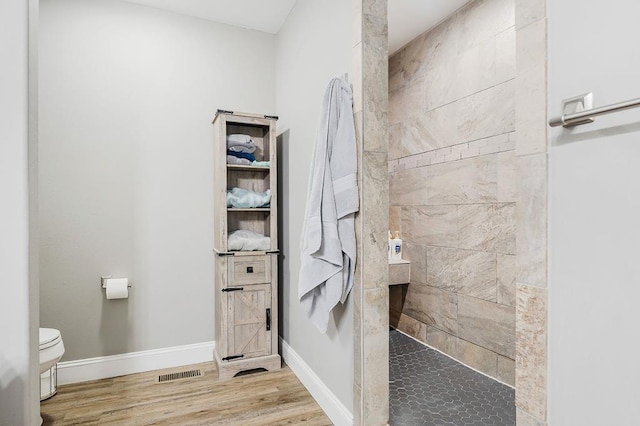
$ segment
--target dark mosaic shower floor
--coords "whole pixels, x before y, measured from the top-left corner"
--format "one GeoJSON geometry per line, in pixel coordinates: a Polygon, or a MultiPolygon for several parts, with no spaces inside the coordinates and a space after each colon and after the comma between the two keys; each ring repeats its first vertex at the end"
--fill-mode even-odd
{"type": "Polygon", "coordinates": [[[390,333],[390,416],[389,425],[394,426],[443,425],[464,426],[515,425],[515,392],[512,388],[491,379],[416,341],[391,328],[390,333]]]}

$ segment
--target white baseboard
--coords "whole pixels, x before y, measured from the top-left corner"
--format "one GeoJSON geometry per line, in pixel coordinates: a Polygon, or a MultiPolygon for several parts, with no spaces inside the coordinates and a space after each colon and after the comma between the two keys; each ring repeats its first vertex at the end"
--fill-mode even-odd
{"type": "Polygon", "coordinates": [[[349,426],[353,425],[353,415],[339,400],[304,361],[285,341],[280,338],[283,359],[327,415],[334,425],[339,426],[349,426]]]}
{"type": "Polygon", "coordinates": [[[202,343],[179,346],[143,351],[71,361],[62,362],[58,363],[58,384],[60,385],[95,380],[160,369],[170,368],[205,362],[213,361],[213,350],[216,342],[211,341],[202,343]]]}

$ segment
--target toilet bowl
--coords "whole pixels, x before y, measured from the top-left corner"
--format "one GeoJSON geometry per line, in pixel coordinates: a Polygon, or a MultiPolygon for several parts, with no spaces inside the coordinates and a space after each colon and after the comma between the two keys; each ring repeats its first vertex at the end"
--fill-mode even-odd
{"type": "MultiPolygon", "coordinates": [[[[65,351],[64,345],[59,330],[48,328],[39,328],[39,356],[40,372],[41,376],[40,381],[41,388],[40,393],[41,397],[41,401],[49,398],[56,394],[57,380],[57,369],[56,365],[63,355],[65,351]]],[[[41,416],[40,425],[43,421],[41,416]]]]}
{"type": "Polygon", "coordinates": [[[40,372],[41,374],[52,368],[61,358],[65,351],[64,345],[59,330],[48,328],[39,328],[39,352],[40,372]]]}

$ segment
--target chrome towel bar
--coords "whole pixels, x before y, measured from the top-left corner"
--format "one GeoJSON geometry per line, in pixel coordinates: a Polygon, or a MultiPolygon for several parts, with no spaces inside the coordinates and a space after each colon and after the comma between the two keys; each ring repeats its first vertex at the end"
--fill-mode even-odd
{"type": "Polygon", "coordinates": [[[599,116],[638,107],[640,107],[640,98],[630,100],[597,108],[593,108],[593,97],[592,92],[572,98],[563,100],[563,115],[553,118],[549,122],[549,126],[554,127],[560,126],[567,127],[572,127],[593,122],[593,118],[599,116]]]}

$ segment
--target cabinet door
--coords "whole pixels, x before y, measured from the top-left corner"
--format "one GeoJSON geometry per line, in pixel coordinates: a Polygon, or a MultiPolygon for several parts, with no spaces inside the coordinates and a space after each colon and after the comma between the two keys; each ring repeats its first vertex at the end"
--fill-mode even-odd
{"type": "Polygon", "coordinates": [[[228,293],[228,356],[240,359],[244,359],[267,355],[271,354],[271,284],[253,285],[245,287],[241,290],[228,293]]]}

